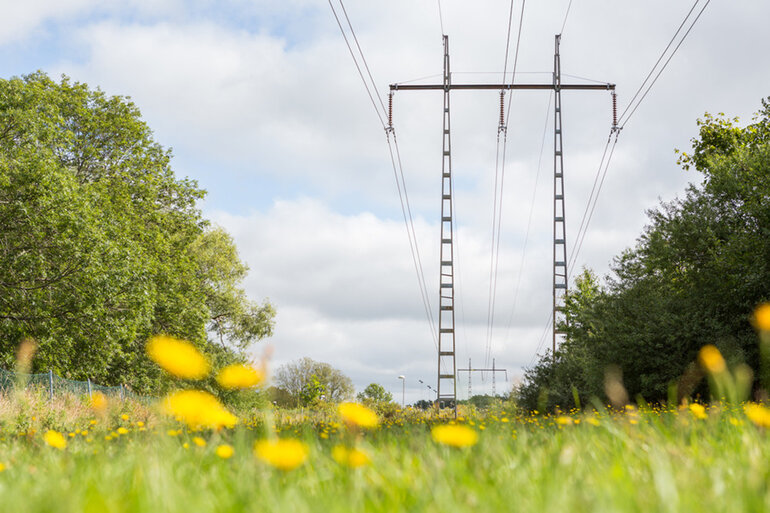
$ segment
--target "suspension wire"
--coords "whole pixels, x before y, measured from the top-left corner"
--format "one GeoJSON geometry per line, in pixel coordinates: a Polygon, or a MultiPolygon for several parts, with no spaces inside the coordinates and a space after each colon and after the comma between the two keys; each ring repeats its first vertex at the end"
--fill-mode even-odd
{"type": "Polygon", "coordinates": [[[546,112],[543,134],[533,192],[530,204],[527,226],[525,234],[520,265],[514,290],[514,296],[512,309],[508,319],[504,340],[507,340],[511,329],[517,305],[517,301],[526,258],[529,237],[531,228],[535,205],[538,185],[542,167],[542,162],[550,117],[550,109],[553,98],[553,90],[549,96],[546,112]]]}
{"type": "Polygon", "coordinates": [[[508,62],[509,49],[510,45],[510,38],[512,23],[513,10],[514,4],[514,0],[511,0],[509,14],[507,31],[506,42],[505,55],[504,60],[503,81],[507,80],[506,79],[506,75],[508,62]]]}
{"type": "MultiPolygon", "coordinates": [[[[426,284],[410,205],[404,177],[402,164],[395,131],[390,124],[386,125],[383,116],[389,118],[387,109],[381,113],[376,101],[355,54],[332,2],[328,0],[328,2],[351,56],[377,116],[385,131],[398,192],[401,205],[402,213],[407,231],[413,262],[417,276],[422,300],[432,337],[434,346],[438,348],[435,324],[426,284]],[[392,147],[390,138],[391,132],[393,136],[393,142],[392,147]]],[[[376,89],[376,85],[373,79],[363,53],[354,34],[354,29],[345,11],[346,19],[371,82],[372,89],[376,89]]],[[[380,99],[380,107],[385,109],[384,105],[380,99]]],[[[344,10],[344,6],[340,0],[340,4],[344,10]]]]}
{"type": "MultiPolygon", "coordinates": [[[[369,78],[374,89],[376,90],[376,84],[373,78],[367,62],[364,55],[359,43],[353,27],[351,23],[344,5],[343,0],[338,0],[342,8],[344,15],[349,27],[355,43],[365,67],[369,78]]],[[[377,97],[384,112],[386,112],[386,109],[381,97],[378,95],[377,97]]]]}
{"type": "MultiPolygon", "coordinates": [[[[581,236],[586,225],[586,220],[588,217],[588,213],[594,200],[594,196],[603,170],[608,149],[611,143],[613,131],[611,130],[608,136],[598,168],[594,179],[592,188],[584,210],[578,230],[576,240],[580,240],[581,236]]],[[[576,250],[577,246],[573,246],[572,250],[569,257],[568,262],[569,275],[571,275],[572,266],[576,258],[576,250]]]]}
{"type": "Polygon", "coordinates": [[[403,217],[409,240],[410,250],[417,277],[424,308],[435,347],[438,349],[438,345],[436,336],[435,321],[433,314],[425,279],[415,231],[413,223],[413,219],[406,189],[406,185],[404,180],[403,169],[395,131],[392,131],[393,139],[393,143],[391,146],[390,132],[386,132],[386,136],[395,178],[400,200],[403,217]]]}
{"type": "MultiPolygon", "coordinates": [[[[574,251],[574,257],[570,257],[573,264],[576,259],[581,249],[591,220],[598,201],[598,198],[602,188],[617,142],[619,135],[619,131],[615,131],[615,137],[611,148],[597,189],[596,196],[589,212],[582,235],[579,236],[578,243],[574,251]]],[[[570,277],[572,272],[570,270],[570,277]]]]}
{"type": "Polygon", "coordinates": [[[559,34],[563,34],[565,26],[566,26],[567,19],[569,15],[572,3],[572,0],[570,0],[566,11],[562,26],[560,31],[559,34]]]}
{"type": "Polygon", "coordinates": [[[621,124],[620,128],[623,128],[645,98],[671,60],[683,43],[711,1],[707,0],[680,40],[663,65],[657,73],[636,104],[634,106],[634,100],[644,88],[646,84],[684,26],[698,4],[702,0],[696,0],[692,7],[667,46],[662,53],[658,60],[652,68],[626,108],[621,114],[620,118],[621,124]],[[630,113],[626,114],[631,109],[630,113]]]}
{"type": "Polygon", "coordinates": [[[539,338],[539,341],[537,346],[529,363],[526,367],[531,368],[534,363],[537,359],[538,355],[540,351],[543,347],[547,339],[547,335],[552,325],[553,315],[552,311],[549,316],[542,334],[539,338]]]}
{"type": "MultiPolygon", "coordinates": [[[[490,269],[490,280],[487,340],[485,356],[485,368],[489,365],[494,324],[499,256],[503,203],[503,193],[505,173],[505,164],[507,145],[507,126],[502,118],[497,138],[496,163],[495,198],[493,208],[493,235],[492,242],[493,246],[490,269]],[[500,152],[500,135],[501,131],[503,136],[502,141],[502,159],[500,163],[500,174],[499,205],[496,200],[498,196],[497,181],[498,166],[497,159],[500,152]]],[[[511,85],[514,84],[519,52],[521,44],[521,37],[526,0],[522,0],[511,80],[511,85]]],[[[511,94],[505,119],[509,119],[512,106],[512,94],[511,94]]],[[[503,81],[505,81],[505,74],[507,70],[507,64],[508,48],[506,48],[506,61],[504,65],[503,81]]],[[[509,15],[509,27],[508,34],[510,34],[511,18],[509,15]]],[[[501,92],[501,102],[504,102],[504,92],[501,92]]],[[[513,9],[513,0],[511,0],[511,13],[513,9]]],[[[506,46],[510,45],[508,40],[506,46]]],[[[503,107],[501,104],[501,112],[503,107]]]]}
{"type": "Polygon", "coordinates": [[[359,75],[363,83],[370,100],[373,106],[383,128],[387,128],[383,116],[386,112],[381,113],[374,98],[374,96],[366,80],[353,50],[340,20],[334,7],[332,4],[331,0],[327,0],[343,37],[353,60],[359,75]]]}
{"type": "Polygon", "coordinates": [[[444,31],[443,16],[441,6],[441,0],[437,0],[439,16],[440,23],[441,33],[442,36],[446,34],[445,29],[444,31]]]}

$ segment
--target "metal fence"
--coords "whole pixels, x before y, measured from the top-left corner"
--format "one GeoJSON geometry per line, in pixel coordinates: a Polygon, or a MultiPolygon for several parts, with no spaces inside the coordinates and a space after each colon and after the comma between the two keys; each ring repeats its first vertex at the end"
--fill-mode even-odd
{"type": "Polygon", "coordinates": [[[68,393],[78,395],[87,395],[91,397],[93,393],[100,392],[106,396],[121,399],[129,398],[134,399],[142,399],[142,397],[136,394],[123,385],[115,386],[104,386],[89,381],[79,381],[62,378],[51,371],[44,373],[37,373],[27,374],[8,371],[0,368],[0,393],[19,387],[38,390],[49,394],[51,399],[57,394],[68,393]]]}

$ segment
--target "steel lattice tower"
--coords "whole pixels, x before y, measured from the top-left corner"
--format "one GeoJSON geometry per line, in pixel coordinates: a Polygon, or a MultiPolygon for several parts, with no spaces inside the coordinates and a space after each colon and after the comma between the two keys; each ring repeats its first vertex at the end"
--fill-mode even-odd
{"type": "Polygon", "coordinates": [[[444,51],[444,75],[443,82],[444,88],[443,117],[441,223],[439,313],[437,406],[440,411],[442,403],[453,408],[456,415],[456,371],[455,348],[455,324],[454,305],[455,301],[454,278],[454,235],[452,185],[450,116],[450,94],[451,80],[449,56],[448,36],[443,35],[444,51]]]}
{"type": "Polygon", "coordinates": [[[558,327],[559,322],[566,321],[564,314],[564,301],[568,288],[568,274],[567,263],[564,182],[562,133],[562,118],[560,58],[559,49],[561,35],[555,35],[553,86],[555,98],[554,119],[554,213],[553,236],[553,330],[552,350],[554,354],[557,346],[557,339],[565,333],[558,327]]]}

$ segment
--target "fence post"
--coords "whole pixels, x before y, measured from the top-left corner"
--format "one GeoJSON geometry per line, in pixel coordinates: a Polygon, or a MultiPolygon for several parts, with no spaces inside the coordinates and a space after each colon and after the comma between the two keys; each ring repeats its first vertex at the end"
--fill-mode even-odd
{"type": "Polygon", "coordinates": [[[90,378],[87,378],[87,387],[88,391],[89,399],[92,399],[92,388],[90,380],[90,378]]]}
{"type": "Polygon", "coordinates": [[[50,400],[53,400],[53,371],[49,369],[49,392],[50,400]]]}
{"type": "Polygon", "coordinates": [[[124,392],[123,384],[121,384],[120,387],[120,399],[123,400],[125,399],[124,392]]]}

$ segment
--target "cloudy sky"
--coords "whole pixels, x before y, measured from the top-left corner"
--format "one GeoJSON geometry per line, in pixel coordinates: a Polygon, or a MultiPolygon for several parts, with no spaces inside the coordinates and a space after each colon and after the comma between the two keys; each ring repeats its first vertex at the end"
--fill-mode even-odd
{"type": "MultiPolygon", "coordinates": [[[[173,148],[175,173],[196,179],[209,194],[202,206],[206,215],[231,232],[251,270],[245,287],[254,300],[269,297],[279,311],[273,345],[276,366],[303,356],[331,363],[352,378],[358,390],[375,381],[401,396],[400,374],[406,375],[406,400],[429,399],[431,393],[418,379],[436,387],[436,351],[418,286],[385,135],[350,56],[327,0],[4,0],[0,25],[0,77],[18,76],[41,69],[55,76],[64,74],[115,95],[131,96],[162,145],[173,148]]],[[[488,339],[490,268],[499,100],[497,91],[452,92],[452,135],[458,253],[457,366],[487,364],[487,344],[498,368],[507,368],[508,381],[498,375],[497,392],[508,390],[534,358],[549,317],[551,290],[552,129],[549,91],[517,91],[513,96],[508,124],[495,321],[488,339]]],[[[698,175],[678,169],[674,148],[688,149],[699,115],[722,112],[748,121],[770,91],[766,33],[770,2],[755,0],[712,1],[621,134],[577,264],[605,274],[614,256],[634,243],[645,223],[645,210],[677,196],[698,175]]],[[[551,82],[554,36],[564,25],[561,53],[563,82],[587,83],[582,78],[617,84],[620,111],[624,109],[693,5],[693,0],[574,0],[564,24],[569,0],[539,0],[525,4],[516,82],[551,82]]],[[[442,31],[449,35],[453,82],[501,82],[504,67],[509,0],[441,0],[422,0],[347,0],[345,6],[375,81],[377,95],[385,99],[390,84],[439,74],[421,83],[439,81],[442,70],[442,31]]],[[[394,120],[431,306],[437,309],[441,149],[441,92],[400,91],[394,97],[394,120]]],[[[611,119],[609,92],[566,91],[562,94],[568,245],[573,246],[606,142],[611,119]]],[[[491,393],[491,376],[474,375],[473,393],[491,393]]],[[[522,0],[514,0],[513,33],[518,27],[522,0]]],[[[467,377],[458,383],[459,396],[467,396],[467,377]]],[[[511,71],[516,39],[512,37],[508,67],[511,71]]]]}

